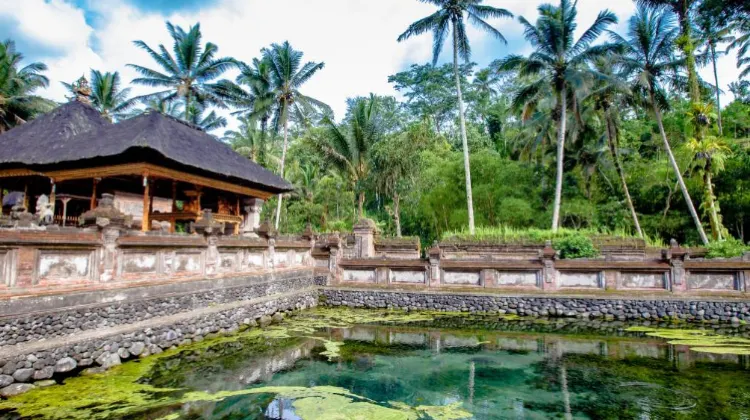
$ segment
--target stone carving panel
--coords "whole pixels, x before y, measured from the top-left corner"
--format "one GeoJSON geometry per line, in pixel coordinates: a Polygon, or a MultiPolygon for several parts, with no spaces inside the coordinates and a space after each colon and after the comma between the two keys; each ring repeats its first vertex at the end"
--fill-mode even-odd
{"type": "Polygon", "coordinates": [[[155,273],[158,271],[157,252],[131,252],[122,254],[122,261],[121,265],[123,273],[144,274],[151,273],[155,273]]]}
{"type": "Polygon", "coordinates": [[[246,255],[246,259],[247,265],[251,268],[265,268],[264,260],[265,262],[265,256],[263,252],[259,251],[255,252],[249,251],[246,255]]]}
{"type": "Polygon", "coordinates": [[[198,252],[176,252],[173,261],[173,271],[176,273],[196,273],[202,271],[202,255],[198,252]]]}
{"type": "Polygon", "coordinates": [[[375,269],[343,269],[343,281],[347,282],[366,283],[375,283],[376,281],[375,269]]]}
{"type": "Polygon", "coordinates": [[[224,252],[219,254],[219,261],[218,270],[225,273],[238,271],[237,268],[238,255],[234,252],[224,252]]]}
{"type": "Polygon", "coordinates": [[[425,284],[425,271],[407,270],[390,270],[389,276],[391,277],[389,279],[391,283],[402,283],[421,284],[425,284]]]}
{"type": "Polygon", "coordinates": [[[558,277],[559,287],[568,288],[602,288],[602,273],[598,272],[572,272],[562,271],[558,273],[558,277]]]}
{"type": "Polygon", "coordinates": [[[720,290],[737,290],[737,273],[728,272],[689,272],[687,278],[687,284],[689,289],[720,290]]]}
{"type": "Polygon", "coordinates": [[[476,286],[481,284],[480,279],[480,272],[470,272],[448,271],[443,271],[442,280],[442,284],[453,285],[471,285],[476,286]]]}
{"type": "Polygon", "coordinates": [[[88,251],[84,252],[42,252],[39,257],[37,270],[38,276],[38,281],[55,281],[76,280],[89,279],[90,275],[91,259],[92,253],[88,251]]]}
{"type": "Polygon", "coordinates": [[[666,273],[649,273],[627,272],[622,272],[620,275],[620,283],[623,288],[644,289],[666,289],[666,273]]]}
{"type": "Polygon", "coordinates": [[[289,267],[289,252],[285,250],[276,250],[273,257],[274,267],[277,268],[284,268],[289,267]]]}
{"type": "Polygon", "coordinates": [[[535,287],[539,286],[539,282],[541,273],[534,271],[522,271],[514,272],[498,271],[496,277],[496,285],[501,287],[508,286],[530,286],[535,287]]]}

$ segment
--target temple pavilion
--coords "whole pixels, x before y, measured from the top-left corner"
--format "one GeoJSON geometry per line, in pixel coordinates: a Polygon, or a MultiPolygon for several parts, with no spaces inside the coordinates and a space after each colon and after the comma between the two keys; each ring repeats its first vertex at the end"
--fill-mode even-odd
{"type": "Polygon", "coordinates": [[[252,218],[250,225],[257,224],[259,206],[272,195],[289,191],[293,188],[287,181],[235,152],[228,146],[195,126],[154,111],[113,124],[103,117],[79,95],[79,99],[69,102],[34,120],[0,134],[0,203],[4,190],[13,192],[32,214],[38,198],[44,195],[52,206],[55,223],[74,225],[79,215],[95,207],[102,193],[114,194],[116,207],[131,218],[144,231],[169,223],[169,232],[200,219],[206,210],[211,210],[213,220],[231,226],[236,234],[252,218]]]}

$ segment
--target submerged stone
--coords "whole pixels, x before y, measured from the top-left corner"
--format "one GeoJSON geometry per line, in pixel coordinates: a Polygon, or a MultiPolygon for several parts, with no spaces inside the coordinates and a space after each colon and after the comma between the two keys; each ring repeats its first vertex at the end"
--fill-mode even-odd
{"type": "Polygon", "coordinates": [[[15,383],[0,389],[0,395],[6,398],[16,396],[24,393],[36,388],[34,385],[25,383],[15,383]]]}

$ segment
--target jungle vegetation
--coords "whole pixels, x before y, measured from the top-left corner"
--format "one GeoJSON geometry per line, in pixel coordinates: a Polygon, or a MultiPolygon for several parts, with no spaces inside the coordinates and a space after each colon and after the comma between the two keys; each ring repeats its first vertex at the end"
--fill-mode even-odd
{"type": "MultiPolygon", "coordinates": [[[[168,22],[164,43],[155,47],[134,40],[144,52],[143,62],[129,65],[140,74],[132,83],[153,88],[152,93],[132,98],[117,72],[92,71],[93,105],[115,122],[143,112],[164,112],[212,132],[228,125],[223,108],[239,119],[239,127],[216,137],[232,145],[239,153],[288,179],[296,187],[292,193],[266,204],[263,214],[283,232],[301,232],[308,223],[318,232],[347,231],[360,216],[374,218],[383,234],[419,236],[425,244],[449,234],[499,228],[517,231],[538,229],[624,232],[662,242],[673,238],[688,244],[748,242],[750,227],[750,9],[745,1],[699,0],[636,0],[637,12],[616,32],[617,15],[603,9],[591,26],[579,29],[576,2],[567,0],[541,5],[536,21],[483,4],[482,0],[428,0],[436,11],[405,28],[393,40],[432,35],[433,62],[416,64],[388,77],[399,97],[353,92],[346,115],[334,116],[329,106],[305,94],[305,84],[326,68],[323,62],[310,61],[287,41],[271,44],[249,60],[219,56],[219,47],[205,39],[198,23],[185,30],[168,22]],[[523,57],[499,50],[495,61],[483,69],[472,62],[467,26],[473,26],[503,40],[502,25],[512,19],[519,19],[531,52],[523,57]],[[728,85],[734,101],[722,105],[718,86],[726,85],[715,70],[716,58],[729,54],[735,57],[742,76],[728,85]],[[445,65],[437,61],[446,41],[454,55],[445,65]],[[713,69],[710,81],[701,79],[696,69],[704,66],[713,69]]],[[[22,57],[11,40],[0,44],[0,132],[31,119],[56,105],[37,96],[48,84],[43,63],[21,64],[22,57]]]]}

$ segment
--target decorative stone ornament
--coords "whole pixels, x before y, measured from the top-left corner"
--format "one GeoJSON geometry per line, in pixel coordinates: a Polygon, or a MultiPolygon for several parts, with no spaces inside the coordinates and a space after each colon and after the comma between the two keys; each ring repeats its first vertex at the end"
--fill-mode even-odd
{"type": "Polygon", "coordinates": [[[84,213],[80,218],[80,223],[82,227],[90,227],[95,226],[101,229],[108,227],[124,228],[128,223],[129,217],[123,213],[114,206],[114,195],[104,193],[98,201],[97,207],[84,213]]]}

